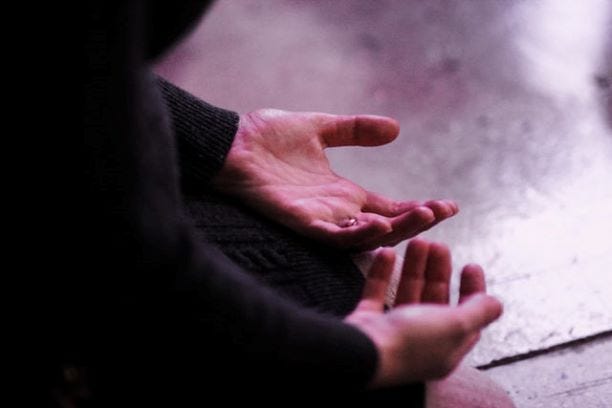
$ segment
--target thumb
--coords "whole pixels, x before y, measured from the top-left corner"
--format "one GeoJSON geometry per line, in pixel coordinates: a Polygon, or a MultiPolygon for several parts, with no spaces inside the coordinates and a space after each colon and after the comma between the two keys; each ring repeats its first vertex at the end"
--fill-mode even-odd
{"type": "Polygon", "coordinates": [[[322,114],[319,116],[321,144],[326,147],[349,146],[376,146],[385,144],[394,140],[399,135],[399,125],[396,120],[386,117],[371,115],[341,116],[322,114]]]}
{"type": "Polygon", "coordinates": [[[362,299],[357,306],[356,311],[383,311],[387,290],[389,286],[395,262],[395,253],[392,249],[386,248],[380,250],[376,255],[367,277],[362,295],[362,299]]]}
{"type": "Polygon", "coordinates": [[[483,329],[488,325],[499,318],[503,311],[503,307],[500,301],[493,297],[485,294],[476,294],[465,300],[458,307],[458,309],[463,316],[467,331],[478,331],[483,329]]]}

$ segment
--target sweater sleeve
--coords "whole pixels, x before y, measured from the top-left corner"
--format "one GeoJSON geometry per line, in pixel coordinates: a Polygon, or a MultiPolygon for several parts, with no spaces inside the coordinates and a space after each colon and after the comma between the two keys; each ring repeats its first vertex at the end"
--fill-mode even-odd
{"type": "Polygon", "coordinates": [[[160,87],[170,118],[176,141],[181,171],[181,182],[184,187],[195,187],[199,184],[208,182],[221,168],[233,141],[238,127],[239,117],[237,113],[213,106],[174,85],[158,76],[160,87]]]}
{"type": "MultiPolygon", "coordinates": [[[[192,260],[193,266],[187,276],[182,278],[177,291],[177,303],[181,311],[175,315],[186,321],[176,333],[184,333],[181,352],[182,368],[190,367],[187,372],[199,372],[198,366],[214,367],[218,379],[223,383],[236,383],[243,387],[247,384],[257,384],[256,388],[272,384],[287,391],[292,390],[303,391],[307,388],[315,394],[353,392],[364,389],[374,372],[377,361],[377,353],[371,341],[357,329],[338,320],[298,307],[250,278],[214,248],[199,247],[192,260]],[[209,350],[202,350],[203,345],[208,346],[209,350]]],[[[180,382],[191,380],[184,378],[180,382]]]]}
{"type": "MultiPolygon", "coordinates": [[[[81,189],[78,211],[62,219],[63,228],[75,228],[50,242],[59,253],[71,252],[55,267],[45,311],[52,323],[61,350],[59,363],[88,364],[95,380],[94,391],[101,398],[100,406],[111,405],[120,400],[143,406],[142,398],[175,406],[200,404],[232,386],[238,393],[225,395],[225,399],[238,398],[246,389],[264,396],[293,389],[321,394],[326,388],[341,392],[365,388],[377,365],[376,347],[364,333],[342,321],[297,307],[261,285],[211,246],[196,241],[190,220],[186,217],[179,192],[175,141],[157,83],[138,51],[147,2],[127,2],[106,16],[94,15],[85,34],[88,56],[82,70],[85,92],[83,129],[74,140],[81,140],[81,178],[66,180],[68,189],[81,189]]],[[[194,107],[193,142],[199,146],[207,162],[199,176],[207,179],[218,168],[231,142],[230,134],[237,116],[210,108],[205,113],[194,107]]],[[[100,1],[101,8],[115,5],[100,1]]],[[[185,113],[193,106],[185,101],[185,113]]]]}

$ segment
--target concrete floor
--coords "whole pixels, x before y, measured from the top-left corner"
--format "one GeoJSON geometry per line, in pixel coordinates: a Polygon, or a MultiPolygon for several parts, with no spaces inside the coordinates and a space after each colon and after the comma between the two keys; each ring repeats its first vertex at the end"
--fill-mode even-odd
{"type": "Polygon", "coordinates": [[[496,365],[513,358],[525,360],[491,370],[514,394],[522,407],[557,406],[612,407],[612,382],[611,339],[530,359],[539,351],[612,330],[612,181],[612,2],[606,0],[472,1],[431,0],[426,2],[394,0],[367,1],[220,0],[195,32],[159,63],[158,72],[212,103],[242,112],[264,107],[344,113],[371,113],[392,116],[401,122],[401,137],[390,146],[378,148],[346,148],[329,151],[335,169],[371,189],[398,198],[450,197],[458,200],[463,212],[425,235],[450,244],[457,267],[472,260],[485,266],[491,291],[503,300],[507,311],[501,321],[492,326],[469,359],[473,365],[496,365]],[[563,390],[602,378],[600,384],[568,397],[563,390]],[[557,395],[562,404],[546,405],[544,395],[557,395]],[[589,369],[575,370],[563,362],[578,362],[589,369]],[[549,374],[533,382],[533,370],[549,374]],[[554,376],[565,365],[564,383],[554,376]],[[599,359],[604,349],[609,360],[599,359]]]}
{"type": "Polygon", "coordinates": [[[489,375],[504,386],[518,407],[543,408],[572,408],[576,407],[601,408],[608,408],[612,406],[612,338],[607,337],[594,340],[530,358],[518,362],[506,364],[487,370],[489,375]]]}

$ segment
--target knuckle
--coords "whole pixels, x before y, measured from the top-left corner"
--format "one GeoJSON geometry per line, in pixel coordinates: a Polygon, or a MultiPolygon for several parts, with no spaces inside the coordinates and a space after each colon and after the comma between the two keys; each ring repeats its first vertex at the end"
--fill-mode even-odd
{"type": "Polygon", "coordinates": [[[400,214],[403,212],[403,208],[401,203],[396,201],[391,201],[388,205],[388,211],[393,214],[400,214]]]}

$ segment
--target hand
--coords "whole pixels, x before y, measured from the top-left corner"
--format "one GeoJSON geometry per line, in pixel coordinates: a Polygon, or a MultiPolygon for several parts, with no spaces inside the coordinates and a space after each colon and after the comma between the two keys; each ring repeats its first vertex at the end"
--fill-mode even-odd
{"type": "Polygon", "coordinates": [[[399,130],[397,122],[389,118],[373,116],[337,116],[319,113],[294,113],[276,110],[259,110],[241,117],[238,132],[222,169],[214,181],[216,187],[223,192],[239,197],[266,216],[279,222],[306,236],[343,248],[366,249],[394,245],[427,229],[458,212],[457,204],[448,200],[429,201],[424,203],[413,201],[398,202],[365,190],[354,183],[333,173],[324,152],[324,148],[339,146],[375,146],[389,143],[397,137],[399,130]]]}
{"type": "Polygon", "coordinates": [[[380,251],[367,279],[362,299],[353,313],[346,318],[347,323],[355,325],[371,338],[379,350],[379,362],[377,371],[371,383],[374,388],[442,378],[451,373],[477,341],[481,330],[502,315],[502,306],[498,300],[485,294],[485,284],[483,270],[478,265],[468,265],[462,269],[459,306],[448,306],[451,271],[450,251],[445,246],[421,240],[412,240],[407,248],[394,309],[387,313],[383,312],[386,293],[390,282],[395,256],[393,250],[385,249],[380,251]]]}

